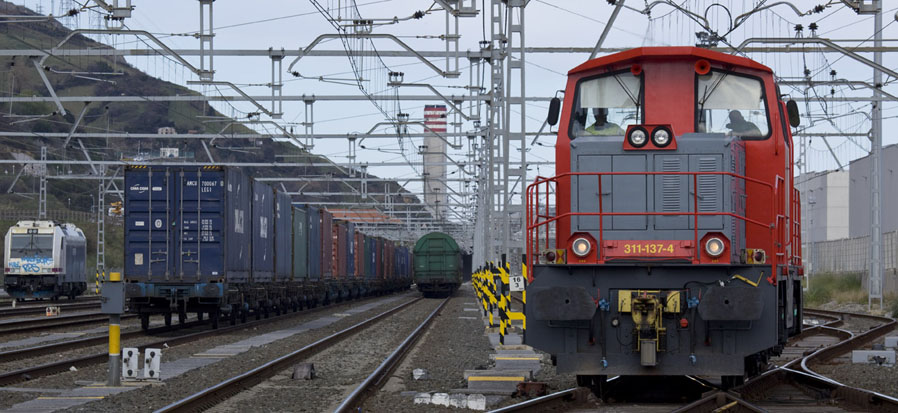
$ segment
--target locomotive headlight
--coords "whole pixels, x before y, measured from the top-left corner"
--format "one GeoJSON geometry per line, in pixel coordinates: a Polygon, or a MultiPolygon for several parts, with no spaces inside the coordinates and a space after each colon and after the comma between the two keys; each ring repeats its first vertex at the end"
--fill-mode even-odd
{"type": "Polygon", "coordinates": [[[725,246],[724,242],[720,238],[711,238],[706,242],[705,247],[707,254],[713,257],[717,257],[723,254],[725,246]]]}
{"type": "Polygon", "coordinates": [[[591,249],[591,245],[589,241],[585,238],[577,238],[572,244],[572,249],[575,255],[581,257],[585,257],[590,253],[591,249]]]}
{"type": "Polygon", "coordinates": [[[645,145],[648,140],[648,136],[646,130],[640,127],[634,127],[630,132],[627,138],[630,145],[634,147],[639,148],[645,145]]]}
{"type": "Polygon", "coordinates": [[[665,147],[671,142],[671,133],[668,129],[663,127],[659,127],[654,130],[652,134],[652,140],[655,146],[660,148],[665,147]]]}

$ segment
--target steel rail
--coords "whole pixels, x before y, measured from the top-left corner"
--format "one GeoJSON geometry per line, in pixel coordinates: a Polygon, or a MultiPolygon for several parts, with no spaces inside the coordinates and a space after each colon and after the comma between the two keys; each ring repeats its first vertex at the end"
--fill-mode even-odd
{"type": "Polygon", "coordinates": [[[82,302],[80,303],[76,303],[41,306],[32,306],[0,309],[0,317],[19,315],[42,314],[46,312],[46,307],[58,307],[62,310],[89,309],[98,308],[99,302],[82,302]]]}
{"type": "MultiPolygon", "coordinates": [[[[108,350],[94,354],[40,365],[0,374],[0,386],[5,386],[32,379],[67,371],[73,366],[78,368],[108,362],[108,350]]],[[[145,348],[157,348],[166,344],[170,347],[195,341],[205,338],[233,332],[250,327],[255,327],[296,316],[314,314],[332,309],[332,306],[324,306],[296,313],[288,313],[278,316],[273,316],[268,319],[256,320],[232,326],[226,326],[218,329],[195,332],[180,336],[168,337],[158,341],[136,346],[141,352],[145,348]]]]}
{"type": "Polygon", "coordinates": [[[187,412],[202,411],[217,404],[246,389],[254,386],[275,375],[296,362],[309,356],[345,338],[350,335],[355,334],[397,312],[423,299],[419,297],[331,335],[316,341],[300,349],[280,357],[187,397],[156,410],[155,413],[174,412],[187,412]]]}
{"type": "MultiPolygon", "coordinates": [[[[102,345],[108,342],[108,335],[102,335],[100,336],[89,337],[73,340],[68,340],[24,348],[0,352],[0,363],[49,354],[56,354],[67,351],[98,345],[102,345]]],[[[189,323],[155,328],[146,331],[140,330],[122,332],[120,338],[121,340],[173,331],[183,328],[193,328],[207,323],[207,321],[194,321],[189,323]]]]}
{"type": "Polygon", "coordinates": [[[356,410],[361,407],[369,394],[374,391],[380,388],[383,382],[401,363],[404,359],[412,345],[416,343],[436,317],[442,310],[452,297],[448,297],[379,365],[372,374],[367,377],[335,410],[335,412],[349,413],[356,410]]]}
{"type": "Polygon", "coordinates": [[[827,334],[834,335],[844,339],[837,343],[823,348],[803,357],[797,358],[779,367],[764,373],[735,388],[730,392],[716,392],[677,410],[675,412],[713,411],[735,409],[739,411],[767,411],[756,404],[764,401],[764,397],[770,390],[785,384],[793,385],[804,390],[805,394],[811,394],[819,400],[826,400],[844,403],[866,411],[898,411],[898,398],[843,384],[811,370],[808,366],[811,362],[818,363],[824,362],[868,343],[892,330],[897,323],[894,319],[864,314],[840,312],[827,310],[807,309],[804,314],[816,314],[838,318],[823,325],[805,330],[814,332],[809,334],[803,333],[797,337],[805,337],[812,334],[827,334]],[[880,325],[858,334],[832,327],[840,324],[844,315],[880,321],[880,325]],[[793,367],[799,366],[800,370],[793,367]]]}
{"type": "Polygon", "coordinates": [[[579,398],[580,394],[588,391],[584,388],[572,388],[532,399],[519,403],[507,406],[489,411],[489,413],[503,413],[527,411],[529,410],[536,411],[541,411],[547,408],[550,403],[554,404],[560,402],[579,398]]]}
{"type": "MultiPolygon", "coordinates": [[[[0,336],[19,333],[43,330],[62,327],[76,326],[101,322],[108,321],[108,315],[97,313],[91,313],[89,314],[80,314],[47,318],[43,318],[23,320],[17,320],[9,322],[0,322],[0,336]]],[[[123,315],[121,319],[127,319],[136,317],[136,315],[123,315]]]]}

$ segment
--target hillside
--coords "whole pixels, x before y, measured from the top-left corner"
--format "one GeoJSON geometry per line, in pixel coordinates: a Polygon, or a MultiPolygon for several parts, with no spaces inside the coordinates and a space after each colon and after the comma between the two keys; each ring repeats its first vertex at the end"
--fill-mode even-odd
{"type": "MultiPolygon", "coordinates": [[[[52,58],[45,60],[43,70],[58,96],[98,96],[197,95],[192,90],[147,75],[126,62],[123,58],[93,57],[52,58]]],[[[76,132],[120,133],[156,133],[159,128],[170,127],[181,133],[219,133],[224,123],[203,121],[224,116],[203,102],[138,102],[132,103],[91,101],[76,132]]],[[[64,138],[48,137],[46,133],[68,133],[85,104],[80,102],[64,104],[67,114],[60,115],[54,103],[21,103],[0,105],[0,132],[23,132],[27,137],[0,137],[0,159],[39,159],[42,145],[48,147],[48,159],[85,160],[78,140],[74,139],[64,148],[64,138]]],[[[186,161],[209,161],[199,139],[172,140],[120,138],[92,138],[80,140],[93,160],[146,159],[163,147],[177,148],[186,161]]],[[[246,140],[218,138],[209,148],[215,160],[221,162],[275,162],[283,159],[274,155],[287,155],[290,162],[326,163],[328,158],[309,153],[293,145],[264,139],[246,140]]],[[[90,212],[96,207],[97,180],[64,180],[55,178],[66,175],[87,175],[92,172],[87,166],[51,166],[48,171],[48,210],[57,212],[72,211],[90,212]]],[[[51,49],[71,32],[56,21],[0,24],[0,49],[51,49]]],[[[14,179],[23,167],[9,165],[0,168],[0,211],[15,215],[19,211],[36,213],[38,182],[34,167],[27,168],[19,179],[14,179]]],[[[0,57],[0,90],[7,96],[50,96],[31,58],[0,57]]],[[[253,176],[346,176],[338,167],[309,167],[299,168],[261,168],[247,170],[253,176]]],[[[294,182],[283,183],[288,191],[318,192],[338,189],[336,184],[324,182],[294,182]]],[[[0,1],[0,14],[8,16],[0,20],[12,20],[11,15],[36,16],[34,12],[24,7],[0,1]]],[[[76,34],[63,48],[106,48],[110,47],[76,34]]],[[[329,197],[295,197],[296,202],[360,202],[355,196],[333,196],[329,197]]],[[[93,222],[77,222],[86,232],[93,247],[96,231],[93,222]]],[[[407,195],[393,199],[394,203],[420,205],[417,197],[407,195]]],[[[120,265],[121,257],[109,250],[107,257],[108,266],[120,265]]],[[[106,240],[120,239],[121,228],[112,226],[106,240]]],[[[384,183],[372,182],[367,185],[370,192],[383,192],[384,183]]],[[[253,133],[248,129],[236,124],[228,132],[253,133]]],[[[1,221],[0,230],[4,233],[10,222],[1,221]]],[[[393,192],[400,187],[398,183],[390,183],[393,192]]],[[[106,196],[107,205],[115,195],[106,196]]],[[[90,262],[94,259],[92,246],[90,262]]]]}

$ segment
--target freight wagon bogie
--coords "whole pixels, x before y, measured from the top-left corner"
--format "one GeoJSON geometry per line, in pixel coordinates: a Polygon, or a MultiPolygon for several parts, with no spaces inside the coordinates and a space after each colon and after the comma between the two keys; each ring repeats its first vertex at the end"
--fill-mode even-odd
{"type": "Polygon", "coordinates": [[[794,188],[790,123],[794,127],[798,118],[789,118],[770,69],[748,59],[690,47],[636,49],[592,60],[570,71],[556,145],[556,177],[540,178],[527,189],[527,253],[530,281],[527,290],[525,343],[552,354],[559,372],[576,374],[580,383],[600,388],[606,375],[721,375],[725,387],[763,370],[769,357],[780,353],[789,336],[801,333],[802,315],[799,194],[794,188]]]}

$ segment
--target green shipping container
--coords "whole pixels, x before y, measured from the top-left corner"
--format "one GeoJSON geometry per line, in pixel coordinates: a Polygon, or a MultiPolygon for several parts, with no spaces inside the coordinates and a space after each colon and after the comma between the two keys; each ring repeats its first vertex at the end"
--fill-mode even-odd
{"type": "Polygon", "coordinates": [[[307,212],[304,208],[294,207],[293,212],[292,241],[293,239],[292,268],[292,279],[298,281],[308,279],[308,243],[309,239],[308,232],[308,227],[307,212]]]}

